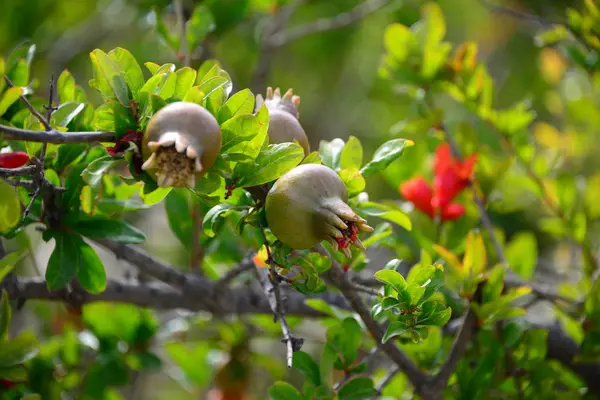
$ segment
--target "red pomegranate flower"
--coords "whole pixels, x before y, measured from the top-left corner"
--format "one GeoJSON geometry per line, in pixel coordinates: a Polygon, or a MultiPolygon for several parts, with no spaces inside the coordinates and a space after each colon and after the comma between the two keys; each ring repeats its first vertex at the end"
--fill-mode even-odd
{"type": "Polygon", "coordinates": [[[428,215],[433,219],[436,215],[440,216],[441,221],[449,221],[459,219],[465,212],[465,208],[460,204],[451,202],[457,195],[468,186],[477,160],[477,155],[471,155],[463,162],[455,159],[448,144],[442,144],[437,148],[434,169],[435,175],[433,188],[427,183],[423,177],[417,176],[403,183],[400,187],[400,193],[418,209],[428,215]]]}
{"type": "Polygon", "coordinates": [[[400,192],[405,198],[413,203],[415,207],[428,215],[433,219],[435,215],[435,211],[431,203],[433,195],[433,190],[425,180],[422,177],[418,176],[403,183],[400,187],[400,192]]]}
{"type": "Polygon", "coordinates": [[[436,151],[436,156],[434,166],[435,177],[434,182],[434,195],[432,201],[433,207],[443,209],[463,190],[468,186],[477,160],[477,155],[474,154],[468,157],[462,162],[456,159],[452,155],[449,144],[441,144],[436,151]]]}
{"type": "Polygon", "coordinates": [[[20,167],[24,165],[28,162],[30,158],[26,153],[22,152],[9,152],[7,153],[0,153],[0,168],[7,168],[12,169],[20,167]]]}
{"type": "Polygon", "coordinates": [[[431,218],[435,218],[436,213],[440,210],[440,216],[442,221],[449,221],[458,219],[465,213],[465,209],[461,204],[455,203],[451,203],[442,208],[434,207],[433,205],[433,191],[429,184],[421,177],[416,177],[407,181],[400,186],[400,192],[405,198],[414,204],[416,208],[425,213],[431,218]]]}

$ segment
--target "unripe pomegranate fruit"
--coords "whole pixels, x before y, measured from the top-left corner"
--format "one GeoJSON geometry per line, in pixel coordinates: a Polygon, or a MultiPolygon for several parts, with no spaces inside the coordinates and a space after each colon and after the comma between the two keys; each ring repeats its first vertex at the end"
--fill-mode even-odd
{"type": "Polygon", "coordinates": [[[204,108],[194,103],[186,102],[174,102],[160,109],[151,119],[143,136],[142,149],[143,164],[142,169],[149,172],[156,180],[159,187],[195,187],[196,180],[200,179],[215,162],[220,152],[221,144],[221,132],[219,124],[212,114],[204,108]]]}
{"type": "Polygon", "coordinates": [[[268,193],[265,206],[267,223],[273,234],[283,243],[295,249],[309,249],[323,240],[328,240],[337,252],[338,248],[348,257],[352,256],[348,245],[352,244],[359,248],[364,249],[362,242],[357,237],[359,232],[370,232],[374,229],[368,225],[366,221],[356,214],[347,204],[348,194],[346,186],[335,171],[325,166],[318,164],[303,164],[293,169],[279,178],[268,193]]]}
{"type": "Polygon", "coordinates": [[[264,103],[269,111],[269,127],[268,129],[269,143],[276,144],[297,141],[304,150],[305,156],[310,153],[310,148],[307,136],[298,119],[299,117],[298,107],[300,102],[300,97],[293,94],[293,90],[289,88],[282,98],[279,88],[273,89],[268,87],[266,93],[266,100],[259,93],[256,97],[256,107],[257,111],[264,103]]]}

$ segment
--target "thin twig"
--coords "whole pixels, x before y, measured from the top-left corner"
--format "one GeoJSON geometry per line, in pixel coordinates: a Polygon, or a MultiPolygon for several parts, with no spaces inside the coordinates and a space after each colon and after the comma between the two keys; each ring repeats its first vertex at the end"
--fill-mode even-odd
{"type": "MultiPolygon", "coordinates": [[[[47,123],[46,127],[46,131],[52,131],[53,129],[50,122],[52,113],[57,109],[53,105],[54,83],[54,76],[52,76],[50,80],[49,89],[48,105],[44,107],[46,107],[46,113],[45,122],[47,123]]],[[[40,152],[40,158],[39,156],[41,167],[43,169],[46,154],[47,144],[45,141],[42,145],[40,152]]],[[[43,177],[43,170],[41,174],[43,177]]]]}
{"type": "Polygon", "coordinates": [[[215,286],[217,293],[219,293],[221,288],[223,288],[230,284],[234,279],[245,272],[252,270],[255,266],[253,259],[255,253],[251,253],[251,254],[244,258],[240,263],[236,265],[225,273],[217,282],[215,286]]]}
{"type": "Polygon", "coordinates": [[[116,134],[113,132],[61,132],[56,130],[44,131],[36,131],[17,128],[4,125],[0,125],[0,131],[3,135],[4,139],[56,144],[75,143],[111,143],[116,141],[116,134]]]}
{"type": "Polygon", "coordinates": [[[179,31],[180,41],[180,53],[183,57],[183,62],[184,66],[190,66],[190,54],[194,49],[188,49],[187,41],[186,28],[186,19],[184,13],[184,9],[182,0],[173,0],[173,4],[175,11],[177,19],[177,23],[179,31]]]}
{"type": "MultiPolygon", "coordinates": [[[[24,103],[30,111],[39,121],[44,127],[47,131],[52,131],[53,129],[49,123],[35,108],[24,95],[20,94],[20,98],[24,103]]],[[[11,80],[5,75],[4,78],[9,87],[15,87],[15,86],[11,80]]]]}
{"type": "Polygon", "coordinates": [[[370,399],[374,400],[381,396],[382,393],[385,388],[394,378],[398,373],[402,372],[400,368],[396,368],[392,370],[385,376],[385,377],[377,386],[376,390],[376,394],[375,396],[370,399]]]}
{"type": "Polygon", "coordinates": [[[283,335],[283,341],[287,348],[287,364],[288,368],[292,368],[293,353],[300,350],[303,344],[304,339],[294,337],[292,334],[286,319],[281,292],[279,286],[278,275],[275,270],[274,263],[270,250],[270,247],[263,228],[260,229],[267,251],[268,257],[267,262],[270,266],[269,270],[256,266],[255,270],[261,286],[270,305],[273,314],[276,321],[279,321],[283,335]]]}
{"type": "Polygon", "coordinates": [[[311,35],[324,32],[342,28],[350,25],[362,19],[379,10],[390,3],[390,0],[367,0],[350,10],[339,14],[330,18],[321,18],[309,23],[297,26],[284,31],[280,31],[273,34],[267,39],[267,45],[271,47],[280,47],[292,41],[311,35]]]}
{"type": "MultiPolygon", "coordinates": [[[[477,317],[472,307],[469,307],[465,316],[460,330],[457,334],[453,343],[451,349],[445,362],[438,373],[433,379],[434,384],[438,386],[441,390],[445,387],[450,377],[456,368],[465,351],[470,340],[477,328],[477,317]]],[[[480,302],[483,288],[483,284],[479,284],[471,301],[480,302]]]]}

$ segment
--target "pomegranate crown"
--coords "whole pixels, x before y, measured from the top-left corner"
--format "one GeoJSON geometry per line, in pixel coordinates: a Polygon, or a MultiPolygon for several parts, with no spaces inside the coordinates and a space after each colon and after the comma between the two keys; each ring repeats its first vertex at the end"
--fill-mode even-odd
{"type": "Polygon", "coordinates": [[[269,110],[275,110],[277,109],[285,111],[292,115],[297,119],[299,118],[299,112],[298,108],[300,103],[300,96],[293,94],[293,89],[291,88],[286,91],[282,97],[281,94],[280,88],[276,88],[268,87],[266,91],[266,95],[265,99],[261,94],[256,95],[256,110],[258,110],[264,103],[269,110]]]}

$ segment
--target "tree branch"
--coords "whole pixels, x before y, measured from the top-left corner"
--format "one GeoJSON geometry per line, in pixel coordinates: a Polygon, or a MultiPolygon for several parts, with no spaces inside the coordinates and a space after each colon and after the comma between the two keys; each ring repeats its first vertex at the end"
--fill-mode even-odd
{"type": "MultiPolygon", "coordinates": [[[[97,294],[91,294],[86,292],[78,293],[82,304],[97,302],[105,302],[124,303],[161,310],[174,309],[184,309],[192,311],[203,311],[214,312],[203,301],[180,290],[168,286],[159,282],[150,282],[142,284],[125,282],[110,279],[104,292],[97,294]]],[[[236,287],[225,289],[220,295],[223,300],[218,315],[226,315],[272,314],[272,310],[269,303],[261,293],[249,288],[236,287]]],[[[65,290],[50,291],[47,287],[44,279],[40,277],[20,278],[16,280],[5,279],[0,285],[0,289],[6,289],[11,299],[34,300],[65,301],[66,295],[65,290]]],[[[322,317],[328,316],[304,304],[308,298],[296,292],[286,292],[288,312],[292,315],[311,317],[322,317]]],[[[329,294],[311,297],[321,299],[340,308],[348,309],[349,307],[342,296],[329,294]]],[[[206,291],[203,296],[209,296],[206,291]]]]}
{"type": "Polygon", "coordinates": [[[29,166],[21,167],[12,169],[10,168],[0,168],[0,178],[5,178],[10,177],[30,175],[35,172],[36,168],[35,166],[31,165],[29,166]]]}
{"type": "Polygon", "coordinates": [[[116,142],[116,136],[114,132],[62,132],[52,129],[48,131],[35,131],[0,125],[0,131],[3,135],[4,139],[57,144],[74,143],[116,142]]]}
{"type": "MultiPolygon", "coordinates": [[[[469,307],[465,316],[459,332],[456,336],[446,360],[438,373],[432,380],[434,385],[441,390],[445,387],[449,379],[463,355],[471,338],[477,329],[477,318],[473,309],[469,307]]],[[[483,283],[478,285],[472,300],[472,301],[479,302],[481,301],[483,283]]]]}
{"type": "Polygon", "coordinates": [[[321,18],[309,23],[297,26],[284,31],[276,32],[267,39],[267,45],[270,47],[280,47],[290,42],[301,38],[307,36],[328,31],[342,28],[352,24],[360,20],[377,11],[390,3],[390,0],[367,0],[349,11],[342,13],[330,18],[321,18]]]}
{"type": "MultiPolygon", "coordinates": [[[[96,240],[95,242],[106,248],[114,253],[118,259],[122,259],[134,265],[143,273],[170,285],[177,287],[183,287],[189,284],[190,276],[159,260],[135,246],[117,243],[109,240],[96,240]]],[[[206,280],[197,278],[193,281],[204,281],[206,280]]]]}

